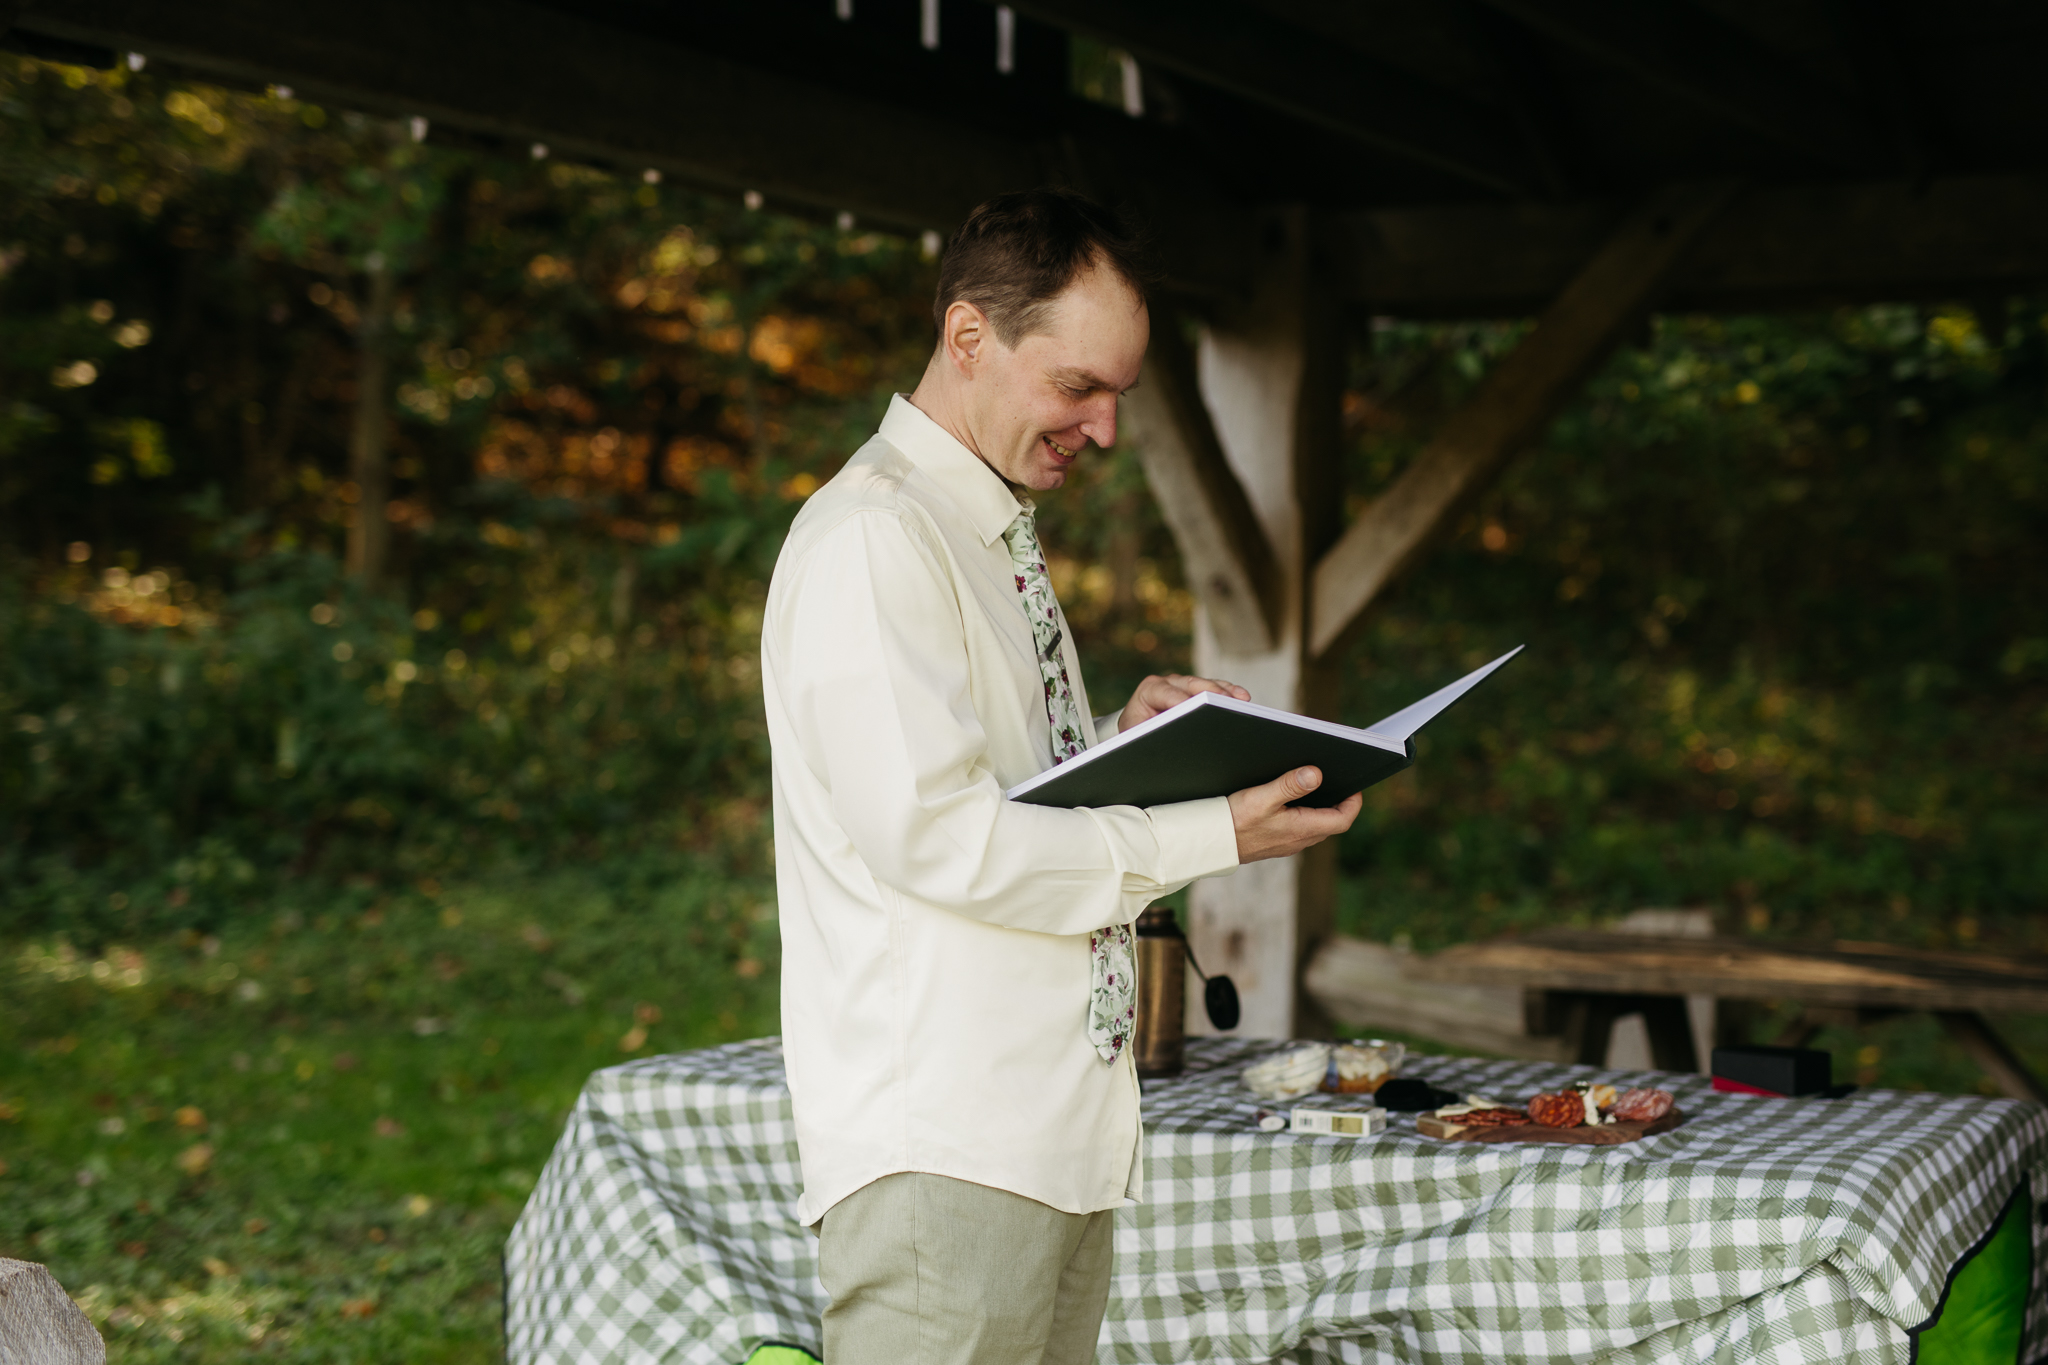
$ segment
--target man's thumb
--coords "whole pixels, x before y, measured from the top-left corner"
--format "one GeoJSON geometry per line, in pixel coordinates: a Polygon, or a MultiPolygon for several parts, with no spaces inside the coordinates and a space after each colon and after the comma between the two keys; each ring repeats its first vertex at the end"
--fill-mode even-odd
{"type": "Polygon", "coordinates": [[[1304,795],[1313,791],[1321,785],[1322,774],[1313,766],[1301,768],[1288,775],[1288,784],[1296,795],[1304,795]]]}

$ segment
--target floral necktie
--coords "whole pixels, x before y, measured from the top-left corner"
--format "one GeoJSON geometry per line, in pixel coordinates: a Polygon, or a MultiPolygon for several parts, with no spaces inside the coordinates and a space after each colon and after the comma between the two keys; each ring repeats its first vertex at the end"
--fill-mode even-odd
{"type": "MultiPolygon", "coordinates": [[[[1034,510],[1028,503],[1003,534],[1011,556],[1015,580],[1033,635],[1041,671],[1051,736],[1052,760],[1056,764],[1086,752],[1083,724],[1061,653],[1062,631],[1056,600],[1035,530],[1034,510]]],[[[1130,925],[1113,925],[1090,934],[1091,982],[1087,1037],[1105,1063],[1113,1063],[1126,1051],[1135,1024],[1135,964],[1130,925]]]]}

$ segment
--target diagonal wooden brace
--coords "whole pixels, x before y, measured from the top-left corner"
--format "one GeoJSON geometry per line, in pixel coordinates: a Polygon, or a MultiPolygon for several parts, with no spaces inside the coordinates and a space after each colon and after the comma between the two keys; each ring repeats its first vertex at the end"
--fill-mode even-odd
{"type": "Polygon", "coordinates": [[[1191,590],[1202,604],[1219,643],[1230,653],[1252,655],[1271,650],[1280,636],[1282,582],[1279,563],[1243,487],[1227,461],[1198,386],[1195,361],[1171,313],[1158,307],[1140,384],[1125,396],[1123,413],[1149,483],[1178,548],[1191,590]]]}
{"type": "Polygon", "coordinates": [[[1935,1011],[1935,1017],[1948,1035],[1961,1046],[2007,1096],[2037,1104],[2048,1104],[2048,1089],[1980,1014],[1974,1011],[1935,1011]]]}
{"type": "Polygon", "coordinates": [[[1470,402],[1454,415],[1386,492],[1372,503],[1315,567],[1311,592],[1309,653],[1322,657],[1372,602],[1491,481],[1510,458],[1531,444],[1642,313],[1692,242],[1732,195],[1732,184],[1716,182],[1676,186],[1653,195],[1621,224],[1600,251],[1540,317],[1535,328],[1489,373],[1470,402]]]}

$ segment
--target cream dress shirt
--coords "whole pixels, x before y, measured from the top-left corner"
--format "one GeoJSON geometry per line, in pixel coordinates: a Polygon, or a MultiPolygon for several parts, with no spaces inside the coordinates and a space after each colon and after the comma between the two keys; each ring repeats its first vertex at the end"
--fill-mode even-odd
{"type": "MultiPolygon", "coordinates": [[[[1076,1214],[1115,1206],[1138,1194],[1139,1090],[1129,1053],[1106,1065],[1085,1037],[1090,983],[1089,931],[1132,920],[1153,900],[1197,878],[1236,867],[1235,833],[1225,797],[1151,808],[1053,809],[1006,801],[1003,791],[1051,766],[1050,732],[1037,655],[1002,536],[1021,506],[996,473],[900,395],[875,436],[799,512],[774,570],[763,629],[763,681],[772,754],[775,847],[782,941],[782,1019],[804,1186],[796,1214],[808,1226],[864,1184],[896,1172],[927,1172],[1000,1188],[1076,1214]]],[[[1065,661],[1082,715],[1089,714],[1078,661],[1063,619],[1065,661]]],[[[1106,716],[1089,742],[1115,734],[1116,716],[1106,716]]]]}

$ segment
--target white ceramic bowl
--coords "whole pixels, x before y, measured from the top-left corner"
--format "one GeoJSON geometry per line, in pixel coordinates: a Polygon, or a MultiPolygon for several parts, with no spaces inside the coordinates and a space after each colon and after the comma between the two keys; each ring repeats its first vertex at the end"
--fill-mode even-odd
{"type": "Polygon", "coordinates": [[[1267,1059],[1245,1069],[1241,1078],[1245,1086],[1264,1099],[1285,1100],[1301,1097],[1317,1090],[1327,1073],[1331,1052],[1329,1044],[1311,1043],[1267,1059]]]}

